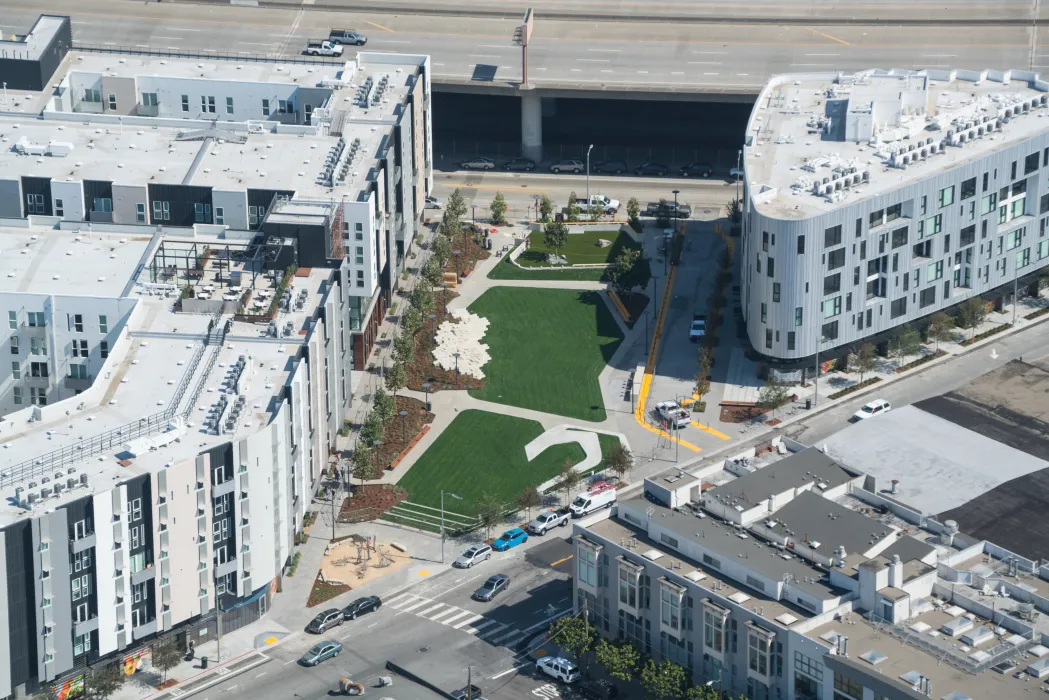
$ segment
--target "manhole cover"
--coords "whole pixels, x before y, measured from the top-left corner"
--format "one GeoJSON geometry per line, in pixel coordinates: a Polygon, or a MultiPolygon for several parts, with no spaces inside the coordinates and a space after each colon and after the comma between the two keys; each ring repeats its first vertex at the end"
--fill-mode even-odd
{"type": "Polygon", "coordinates": [[[424,646],[419,649],[419,650],[421,653],[425,653],[431,650],[429,646],[424,646]]]}

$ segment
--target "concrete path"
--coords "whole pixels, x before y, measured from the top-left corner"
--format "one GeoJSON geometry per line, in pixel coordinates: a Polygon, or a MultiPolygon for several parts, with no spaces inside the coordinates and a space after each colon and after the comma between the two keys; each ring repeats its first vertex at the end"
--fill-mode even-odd
{"type": "Polygon", "coordinates": [[[527,459],[531,461],[551,446],[570,443],[578,443],[585,453],[584,459],[574,467],[575,470],[581,472],[597,466],[601,461],[601,449],[598,437],[595,433],[578,429],[567,425],[558,425],[546,431],[524,447],[527,459]]]}

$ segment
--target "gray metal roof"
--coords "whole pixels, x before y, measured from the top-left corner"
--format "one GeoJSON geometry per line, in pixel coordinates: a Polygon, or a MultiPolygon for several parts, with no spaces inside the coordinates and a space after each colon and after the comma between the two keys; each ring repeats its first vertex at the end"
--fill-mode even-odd
{"type": "Polygon", "coordinates": [[[881,554],[891,560],[894,555],[899,555],[900,559],[904,562],[915,560],[920,560],[935,550],[935,547],[913,537],[908,535],[900,537],[881,554]]]}
{"type": "Polygon", "coordinates": [[[752,507],[768,499],[770,495],[782,493],[818,479],[828,484],[829,489],[851,481],[855,477],[837,463],[815,448],[810,448],[785,458],[771,465],[711,489],[706,493],[714,497],[726,497],[739,500],[744,507],[752,507]]]}
{"type": "Polygon", "coordinates": [[[838,546],[844,546],[846,553],[864,553],[885,537],[892,533],[892,529],[879,522],[810,491],[805,491],[770,516],[779,523],[772,529],[782,535],[786,531],[793,532],[792,539],[796,542],[820,543],[816,551],[825,556],[830,556],[838,546]]]}

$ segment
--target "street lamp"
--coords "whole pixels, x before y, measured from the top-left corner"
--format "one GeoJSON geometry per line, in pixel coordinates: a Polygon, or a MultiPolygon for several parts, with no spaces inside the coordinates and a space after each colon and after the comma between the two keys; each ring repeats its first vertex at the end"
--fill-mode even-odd
{"type": "Polygon", "coordinates": [[[432,342],[433,346],[436,346],[436,320],[437,316],[434,312],[427,315],[427,317],[431,323],[431,332],[432,342]]]}
{"type": "Polygon", "coordinates": [[[425,382],[421,385],[424,390],[425,396],[425,407],[427,412],[429,412],[431,408],[430,402],[428,397],[428,393],[431,386],[429,382],[425,382]]]}
{"type": "MultiPolygon", "coordinates": [[[[445,520],[444,516],[445,512],[444,507],[444,498],[446,494],[445,490],[441,490],[441,563],[445,563],[445,520]]],[[[457,500],[462,500],[461,497],[451,492],[447,492],[447,495],[456,499],[457,500]]]]}
{"type": "Polygon", "coordinates": [[[476,205],[471,205],[472,211],[472,222],[476,224],[476,205]]]}
{"type": "MultiPolygon", "coordinates": [[[[679,220],[678,205],[678,196],[681,191],[676,189],[672,191],[674,198],[674,218],[679,220]]],[[[670,254],[673,248],[673,236],[671,242],[670,249],[666,251],[664,256],[665,268],[665,274],[667,274],[667,258],[670,254]]],[[[679,221],[675,221],[675,225],[673,230],[677,228],[679,221]]],[[[675,236],[678,231],[675,230],[675,236]]]]}
{"type": "Polygon", "coordinates": [[[383,443],[383,440],[377,440],[372,444],[373,450],[373,469],[378,466],[379,460],[379,450],[383,443]]]}
{"type": "Polygon", "coordinates": [[[456,386],[458,389],[459,383],[459,360],[461,356],[460,352],[455,352],[453,356],[454,356],[456,365],[455,364],[456,378],[456,386]]]}
{"type": "Polygon", "coordinates": [[[456,249],[452,251],[455,256],[456,260],[456,284],[460,283],[459,282],[460,274],[460,270],[459,257],[461,253],[461,249],[456,249]]]}
{"type": "Polygon", "coordinates": [[[407,444],[406,433],[406,419],[408,415],[408,411],[402,409],[399,413],[402,419],[402,444],[407,444]]]}
{"type": "Polygon", "coordinates": [[[590,170],[590,154],[594,146],[590,144],[587,151],[586,158],[586,190],[588,213],[589,215],[589,208],[591,204],[590,199],[590,188],[589,184],[590,170]]]}
{"type": "Polygon", "coordinates": [[[535,194],[535,221],[538,222],[540,221],[540,196],[535,194]]]}

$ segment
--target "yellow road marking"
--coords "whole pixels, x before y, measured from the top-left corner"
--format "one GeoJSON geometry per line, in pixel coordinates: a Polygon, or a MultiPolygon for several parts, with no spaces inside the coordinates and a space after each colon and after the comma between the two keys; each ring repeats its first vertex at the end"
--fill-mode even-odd
{"type": "MultiPolygon", "coordinates": [[[[472,184],[460,183],[445,183],[438,180],[434,184],[449,187],[468,189],[475,189],[498,190],[510,192],[511,188],[506,185],[501,186],[495,185],[472,184]]],[[[533,192],[540,194],[551,194],[551,190],[535,189],[533,192]]],[[[527,190],[532,189],[529,185],[521,185],[517,188],[527,190]]]]}
{"type": "Polygon", "coordinates": [[[390,33],[396,33],[395,30],[389,28],[374,22],[366,20],[362,20],[367,24],[390,33]]]}
{"type": "Polygon", "coordinates": [[[424,569],[418,572],[419,577],[420,576],[427,576],[430,574],[430,570],[424,569]]]}
{"type": "Polygon", "coordinates": [[[700,430],[726,441],[731,440],[731,437],[714,429],[708,427],[695,421],[691,421],[691,425],[699,429],[700,430]]]}
{"type": "Polygon", "coordinates": [[[826,33],[822,32],[810,27],[806,27],[809,31],[838,43],[848,46],[852,46],[849,42],[826,33]]]}
{"type": "Polygon", "coordinates": [[[279,640],[275,637],[272,636],[267,638],[264,641],[265,644],[270,645],[274,644],[279,640]]]}
{"type": "Polygon", "coordinates": [[[551,563],[550,566],[553,567],[570,560],[575,556],[573,554],[558,560],[551,563]]]}

